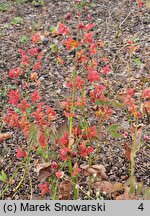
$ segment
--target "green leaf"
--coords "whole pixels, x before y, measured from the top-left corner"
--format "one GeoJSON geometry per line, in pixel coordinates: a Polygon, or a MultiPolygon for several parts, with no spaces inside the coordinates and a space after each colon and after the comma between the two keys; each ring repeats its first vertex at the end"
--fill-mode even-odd
{"type": "Polygon", "coordinates": [[[112,130],[111,132],[110,130],[110,135],[114,137],[119,139],[119,138],[123,137],[116,131],[112,130]]]}
{"type": "Polygon", "coordinates": [[[4,3],[0,3],[0,11],[5,12],[8,10],[8,5],[4,3]]]}
{"type": "Polygon", "coordinates": [[[57,29],[55,28],[57,27],[51,26],[49,30],[51,32],[52,32],[57,29]]]}
{"type": "Polygon", "coordinates": [[[124,104],[119,102],[120,101],[115,100],[114,102],[113,100],[112,106],[117,108],[121,108],[124,107],[124,104]]]}
{"type": "Polygon", "coordinates": [[[52,53],[56,53],[58,49],[57,44],[56,46],[55,44],[51,46],[51,51],[52,53]]]}
{"type": "Polygon", "coordinates": [[[11,23],[14,25],[21,24],[23,23],[23,19],[20,17],[15,17],[12,21],[11,23]]]}
{"type": "Polygon", "coordinates": [[[7,22],[6,25],[5,23],[3,27],[6,29],[9,29],[10,27],[10,26],[7,22]]]}
{"type": "Polygon", "coordinates": [[[96,105],[100,105],[98,106],[105,105],[110,106],[111,102],[112,101],[99,100],[97,100],[96,103],[96,105]]]}
{"type": "Polygon", "coordinates": [[[136,65],[139,66],[141,65],[141,62],[139,58],[136,58],[135,61],[136,65]]]}
{"type": "Polygon", "coordinates": [[[115,124],[113,125],[107,126],[106,129],[108,131],[112,131],[110,130],[114,131],[117,131],[121,129],[121,125],[115,124]]]}
{"type": "Polygon", "coordinates": [[[150,200],[150,187],[148,188],[147,188],[144,194],[144,200],[150,200]]]}
{"type": "Polygon", "coordinates": [[[22,43],[28,43],[29,40],[27,36],[26,35],[22,35],[24,36],[21,36],[20,41],[22,43]]]}
{"type": "Polygon", "coordinates": [[[2,169],[0,177],[0,181],[5,182],[7,181],[7,175],[6,174],[2,169]]]}

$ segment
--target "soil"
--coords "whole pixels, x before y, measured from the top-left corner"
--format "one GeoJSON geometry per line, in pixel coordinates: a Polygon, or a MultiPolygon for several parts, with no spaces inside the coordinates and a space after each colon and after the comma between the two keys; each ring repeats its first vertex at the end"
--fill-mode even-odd
{"type": "MultiPolygon", "coordinates": [[[[87,21],[87,15],[90,14],[91,18],[90,22],[94,22],[96,31],[95,37],[99,37],[104,41],[106,46],[105,50],[105,54],[110,60],[110,64],[113,69],[113,74],[110,74],[110,79],[115,93],[129,86],[128,71],[128,56],[126,51],[126,47],[124,47],[125,41],[135,39],[141,47],[134,54],[134,59],[140,59],[140,66],[133,60],[132,67],[132,80],[130,80],[130,88],[143,83],[144,87],[149,87],[150,75],[150,66],[149,61],[150,51],[149,47],[150,43],[149,31],[150,33],[149,10],[148,6],[138,7],[136,1],[132,0],[124,0],[120,1],[114,0],[110,1],[106,0],[102,1],[97,0],[93,0],[90,6],[84,12],[83,21],[87,21]]],[[[15,1],[2,0],[2,3],[7,3],[7,10],[3,12],[0,9],[0,101],[0,122],[8,106],[8,99],[7,94],[12,82],[8,77],[8,71],[12,68],[20,65],[20,55],[18,55],[18,49],[27,49],[31,46],[29,42],[22,42],[22,36],[26,36],[30,40],[32,33],[39,31],[46,35],[50,28],[57,25],[60,21],[64,20],[64,16],[69,12],[71,15],[71,19],[67,20],[68,26],[73,28],[77,25],[75,1],[66,0],[62,1],[56,0],[46,0],[43,6],[36,7],[30,2],[16,4],[15,1]],[[22,23],[13,25],[12,21],[15,17],[22,17],[22,23]]],[[[58,98],[61,102],[67,96],[68,92],[64,85],[69,74],[69,70],[65,70],[57,64],[54,53],[52,53],[51,46],[58,41],[57,37],[53,37],[47,35],[40,46],[40,48],[46,51],[43,64],[42,69],[39,75],[41,82],[40,92],[45,103],[53,107],[58,113],[57,124],[61,125],[65,118],[61,109],[57,103],[58,98]]],[[[111,182],[118,182],[125,183],[129,177],[130,164],[126,159],[122,143],[122,139],[116,139],[110,138],[102,145],[98,160],[99,164],[104,165],[107,174],[111,182]]],[[[0,143],[0,170],[3,170],[11,177],[18,164],[18,160],[14,157],[18,145],[27,145],[21,135],[6,126],[2,124],[0,127],[0,132],[13,132],[13,138],[0,143]]],[[[144,186],[150,186],[150,142],[147,142],[138,152],[136,156],[135,175],[138,182],[143,182],[144,186]]],[[[20,169],[12,186],[9,187],[1,199],[30,199],[29,177],[27,176],[21,188],[14,194],[13,189],[20,180],[22,173],[22,169],[20,169]]],[[[36,174],[34,170],[34,166],[39,159],[33,155],[30,162],[30,176],[32,176],[33,198],[39,199],[39,190],[37,186],[39,182],[36,174]]],[[[127,119],[122,112],[116,109],[116,113],[111,118],[112,123],[118,122],[128,128],[127,119]]],[[[150,135],[150,126],[146,118],[140,121],[144,124],[143,133],[150,135]]],[[[4,190],[4,184],[0,183],[0,191],[4,190]]],[[[126,141],[131,143],[131,137],[126,141]]],[[[63,58],[68,58],[64,54],[63,58]]]]}

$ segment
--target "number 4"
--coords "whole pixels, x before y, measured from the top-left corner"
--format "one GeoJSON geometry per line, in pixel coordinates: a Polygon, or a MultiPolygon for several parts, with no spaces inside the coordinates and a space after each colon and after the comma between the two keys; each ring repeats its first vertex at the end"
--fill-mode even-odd
{"type": "Polygon", "coordinates": [[[141,203],[138,208],[139,210],[143,211],[144,210],[143,203],[141,203]]]}

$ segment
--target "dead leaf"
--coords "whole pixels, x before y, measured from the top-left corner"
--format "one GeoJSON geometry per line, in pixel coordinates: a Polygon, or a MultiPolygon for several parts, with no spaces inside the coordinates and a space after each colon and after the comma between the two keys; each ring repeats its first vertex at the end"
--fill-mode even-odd
{"type": "Polygon", "coordinates": [[[104,166],[102,165],[94,165],[90,167],[88,166],[90,165],[81,165],[81,169],[82,169],[85,176],[90,176],[95,174],[99,177],[100,177],[101,180],[108,180],[108,176],[106,174],[106,170],[104,166]]]}
{"type": "Polygon", "coordinates": [[[72,187],[71,182],[69,180],[65,180],[67,181],[64,181],[60,184],[59,189],[60,194],[59,199],[64,200],[70,200],[71,189],[72,187]]]}
{"type": "Polygon", "coordinates": [[[130,192],[130,187],[125,187],[125,190],[123,194],[116,197],[116,200],[137,200],[141,199],[141,198],[134,195],[132,195],[128,192],[130,192]]]}
{"type": "Polygon", "coordinates": [[[102,182],[97,182],[92,185],[94,188],[94,189],[98,190],[102,192],[107,192],[105,193],[110,194],[113,186],[112,183],[111,183],[107,181],[100,181],[102,182]]]}
{"type": "Polygon", "coordinates": [[[137,126],[133,124],[131,128],[132,136],[132,141],[135,141],[136,149],[137,151],[140,144],[142,135],[143,124],[141,124],[137,125],[137,126]]]}
{"type": "Polygon", "coordinates": [[[51,163],[49,162],[45,163],[41,163],[43,164],[38,163],[36,168],[35,171],[37,173],[39,181],[41,182],[45,182],[49,176],[53,175],[53,172],[51,167],[51,163]]]}
{"type": "Polygon", "coordinates": [[[123,184],[119,182],[115,182],[112,186],[111,193],[114,193],[120,191],[124,189],[124,185],[123,184]]]}
{"type": "Polygon", "coordinates": [[[93,187],[98,190],[102,192],[107,192],[105,193],[110,194],[118,192],[122,190],[123,188],[124,190],[124,185],[119,182],[115,182],[113,185],[111,182],[107,181],[100,181],[102,182],[97,182],[93,184],[93,187]]]}
{"type": "Polygon", "coordinates": [[[0,142],[4,141],[12,137],[12,134],[10,133],[0,133],[0,142]]]}
{"type": "Polygon", "coordinates": [[[125,144],[124,142],[125,155],[128,161],[131,161],[131,149],[126,142],[125,144]]]}

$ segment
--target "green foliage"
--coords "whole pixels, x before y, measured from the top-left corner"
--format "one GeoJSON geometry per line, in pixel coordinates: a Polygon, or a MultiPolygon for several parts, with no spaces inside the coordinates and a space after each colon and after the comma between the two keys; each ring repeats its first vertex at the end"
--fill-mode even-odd
{"type": "Polygon", "coordinates": [[[117,124],[115,124],[113,125],[107,126],[106,129],[109,133],[110,135],[116,138],[121,138],[120,132],[119,134],[118,132],[121,128],[121,126],[117,124]]]}
{"type": "Polygon", "coordinates": [[[6,24],[5,23],[3,27],[5,28],[3,29],[9,29],[10,27],[11,26],[7,23],[6,24]]]}
{"type": "Polygon", "coordinates": [[[52,53],[56,53],[58,49],[57,44],[56,46],[55,44],[51,46],[51,51],[52,53]]]}
{"type": "Polygon", "coordinates": [[[135,61],[136,65],[139,66],[141,65],[141,62],[139,58],[136,58],[135,61]]]}
{"type": "Polygon", "coordinates": [[[11,23],[14,25],[21,24],[23,23],[23,19],[20,17],[15,17],[12,21],[11,23]]]}
{"type": "Polygon", "coordinates": [[[29,38],[25,35],[23,35],[22,37],[21,35],[20,42],[23,43],[28,43],[29,42],[29,38]]]}
{"type": "Polygon", "coordinates": [[[0,3],[0,11],[2,12],[6,12],[8,9],[8,5],[5,3],[0,3]]]}
{"type": "Polygon", "coordinates": [[[16,2],[17,4],[29,2],[29,0],[15,0],[15,4],[16,2]]]}
{"type": "Polygon", "coordinates": [[[6,174],[2,169],[0,177],[0,181],[4,182],[4,184],[7,180],[7,175],[6,174]]]}

